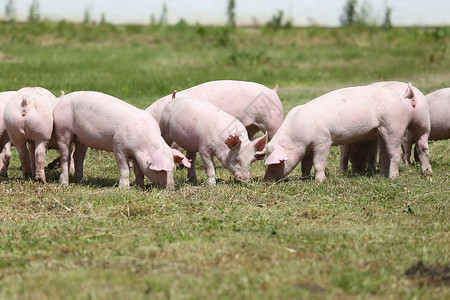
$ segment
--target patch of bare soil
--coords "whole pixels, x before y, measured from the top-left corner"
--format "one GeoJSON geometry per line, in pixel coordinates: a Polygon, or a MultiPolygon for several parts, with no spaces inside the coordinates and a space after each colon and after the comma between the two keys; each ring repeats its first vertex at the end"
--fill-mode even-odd
{"type": "Polygon", "coordinates": [[[15,57],[11,55],[0,52],[0,61],[8,62],[12,62],[16,61],[16,57],[15,57]]]}
{"type": "Polygon", "coordinates": [[[433,264],[425,265],[422,261],[418,261],[418,262],[406,270],[404,274],[411,279],[416,280],[422,285],[443,285],[450,286],[450,267],[447,265],[442,266],[438,264],[433,264]]]}

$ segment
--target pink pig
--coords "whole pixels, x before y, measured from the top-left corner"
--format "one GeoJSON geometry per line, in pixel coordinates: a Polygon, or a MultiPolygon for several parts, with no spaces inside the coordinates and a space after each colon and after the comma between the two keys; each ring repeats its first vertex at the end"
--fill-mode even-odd
{"type": "Polygon", "coordinates": [[[57,100],[55,96],[46,89],[38,87],[27,87],[19,90],[6,104],[4,114],[4,120],[7,131],[11,141],[17,149],[22,166],[22,172],[25,177],[32,176],[39,181],[46,182],[45,174],[44,170],[46,153],[52,136],[53,126],[53,109],[57,100]]]}
{"type": "Polygon", "coordinates": [[[132,160],[137,184],[142,187],[144,183],[144,175],[161,188],[173,189],[174,185],[173,179],[174,161],[190,167],[189,161],[178,151],[169,147],[162,138],[160,130],[155,120],[146,112],[112,96],[97,92],[82,91],[68,94],[59,101],[54,111],[55,135],[61,157],[61,169],[60,184],[68,184],[69,178],[69,159],[73,144],[76,146],[74,154],[75,168],[75,181],[80,182],[83,176],[83,163],[88,147],[96,149],[114,152],[120,175],[119,187],[129,186],[129,160],[132,160]]]}
{"type": "Polygon", "coordinates": [[[314,165],[316,181],[322,182],[325,178],[325,165],[330,150],[330,146],[357,142],[372,139],[376,133],[381,137],[381,144],[387,151],[389,162],[389,169],[382,174],[394,178],[398,176],[398,166],[401,152],[400,141],[409,121],[409,115],[408,100],[396,93],[384,88],[367,86],[341,89],[328,93],[313,100],[296,109],[292,116],[288,115],[282,125],[273,138],[266,146],[266,168],[265,179],[270,180],[283,178],[293,170],[302,159],[302,174],[307,175],[312,165],[314,165]]]}
{"type": "Polygon", "coordinates": [[[11,153],[10,149],[11,145],[10,139],[8,134],[6,128],[4,121],[4,109],[7,102],[18,92],[14,91],[4,92],[0,93],[0,177],[7,177],[7,171],[9,164],[11,153]]]}
{"type": "Polygon", "coordinates": [[[188,178],[196,182],[195,161],[197,152],[199,152],[207,177],[207,184],[212,185],[216,184],[213,157],[216,156],[220,163],[232,173],[237,181],[244,183],[249,181],[252,162],[257,159],[263,159],[263,155],[258,155],[257,151],[262,151],[266,143],[266,135],[251,141],[248,138],[244,125],[237,119],[206,100],[189,98],[174,99],[167,104],[161,116],[160,125],[163,138],[169,143],[175,142],[186,150],[188,159],[191,159],[192,164],[188,171],[188,178]]]}
{"type": "MultiPolygon", "coordinates": [[[[431,128],[430,133],[429,140],[444,140],[450,138],[450,88],[444,88],[425,95],[428,104],[431,128]]],[[[412,146],[416,141],[411,131],[407,130],[402,141],[403,151],[403,159],[406,165],[411,165],[410,159],[412,146]]],[[[418,150],[415,146],[414,155],[418,161],[418,150]]]]}
{"type": "MultiPolygon", "coordinates": [[[[410,118],[408,124],[408,130],[414,138],[419,141],[419,150],[420,154],[418,155],[421,165],[423,174],[432,174],[432,169],[429,163],[429,155],[428,140],[430,132],[430,118],[428,104],[424,95],[418,89],[407,83],[392,81],[371,84],[371,86],[383,87],[391,90],[401,95],[406,95],[410,103],[409,107],[410,113],[410,118]]],[[[376,163],[377,151],[375,136],[370,145],[362,143],[355,145],[347,145],[341,146],[341,170],[347,169],[345,165],[348,158],[354,163],[362,166],[366,164],[362,159],[363,156],[366,160],[370,157],[369,165],[374,167],[376,163]],[[348,147],[352,147],[351,151],[345,148],[348,147]]],[[[382,168],[387,168],[387,164],[384,164],[383,155],[385,156],[384,150],[380,149],[382,168]]],[[[402,148],[405,154],[406,142],[406,138],[402,137],[402,148]]],[[[405,162],[405,155],[402,160],[405,162]]]]}
{"type": "MultiPolygon", "coordinates": [[[[260,84],[252,82],[227,80],[218,80],[204,83],[176,93],[178,98],[194,98],[206,100],[212,103],[224,111],[238,119],[244,126],[248,133],[251,140],[257,131],[267,132],[269,140],[271,139],[283,122],[284,111],[280,100],[277,95],[278,85],[272,90],[260,84]]],[[[172,99],[170,94],[156,101],[145,110],[159,122],[165,105],[172,99]]]]}

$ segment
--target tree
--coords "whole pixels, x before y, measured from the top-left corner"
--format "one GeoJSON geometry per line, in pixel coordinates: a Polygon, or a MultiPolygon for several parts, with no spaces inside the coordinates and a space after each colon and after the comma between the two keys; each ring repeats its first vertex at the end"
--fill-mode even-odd
{"type": "Polygon", "coordinates": [[[266,23],[266,27],[270,29],[276,30],[285,29],[290,29],[292,26],[292,20],[286,20],[288,21],[284,22],[284,11],[280,10],[277,10],[272,16],[271,20],[266,23]]]}
{"type": "Polygon", "coordinates": [[[356,10],[357,4],[357,0],[347,0],[346,4],[345,4],[343,13],[340,18],[341,25],[345,25],[343,26],[355,24],[357,20],[357,14],[356,10]]]}
{"type": "Polygon", "coordinates": [[[228,17],[228,25],[232,27],[234,27],[236,26],[235,19],[235,0],[229,0],[228,3],[227,13],[228,17]]]}
{"type": "Polygon", "coordinates": [[[383,23],[383,27],[386,28],[391,28],[392,26],[391,18],[392,8],[388,6],[386,6],[384,18],[383,23]]]}
{"type": "Polygon", "coordinates": [[[5,6],[5,16],[7,21],[12,21],[13,23],[16,19],[16,5],[14,0],[9,0],[5,6]]]}
{"type": "Polygon", "coordinates": [[[83,23],[85,24],[89,24],[91,21],[91,16],[89,8],[87,7],[84,12],[83,23]]]}
{"type": "Polygon", "coordinates": [[[167,24],[168,18],[168,10],[167,5],[165,2],[162,6],[162,13],[161,13],[159,25],[163,25],[167,24]]]}
{"type": "Polygon", "coordinates": [[[105,13],[102,13],[100,19],[100,24],[105,25],[107,23],[105,13]]]}
{"type": "Polygon", "coordinates": [[[33,0],[33,1],[30,6],[29,11],[28,21],[31,23],[38,23],[40,20],[40,5],[38,0],[33,0]]]}

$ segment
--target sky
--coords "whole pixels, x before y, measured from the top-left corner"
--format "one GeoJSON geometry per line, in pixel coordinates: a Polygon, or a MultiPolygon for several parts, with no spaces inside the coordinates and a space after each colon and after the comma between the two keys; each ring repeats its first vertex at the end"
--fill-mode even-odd
{"type": "MultiPolygon", "coordinates": [[[[40,7],[40,14],[42,19],[75,21],[82,21],[87,10],[91,19],[98,22],[103,14],[108,22],[116,24],[149,24],[152,14],[157,21],[161,15],[163,4],[167,7],[168,22],[173,24],[182,19],[189,23],[194,23],[219,25],[227,22],[227,10],[228,0],[110,0],[38,0],[40,7]]],[[[311,25],[336,26],[340,24],[339,19],[342,13],[346,0],[236,0],[236,20],[239,25],[251,25],[255,23],[264,24],[279,10],[283,11],[286,17],[293,20],[294,25],[303,26],[311,25]]],[[[358,0],[360,4],[368,3],[371,8],[371,16],[380,22],[383,18],[386,9],[386,5],[392,8],[391,20],[394,26],[433,26],[450,25],[450,0],[358,0]]],[[[15,0],[17,20],[26,20],[32,0],[15,0]]],[[[9,0],[0,0],[0,17],[5,18],[5,6],[9,0]]]]}

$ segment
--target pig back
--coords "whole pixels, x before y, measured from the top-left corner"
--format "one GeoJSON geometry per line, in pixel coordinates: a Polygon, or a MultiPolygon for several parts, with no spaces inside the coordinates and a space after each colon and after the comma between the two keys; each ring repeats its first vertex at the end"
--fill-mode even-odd
{"type": "Polygon", "coordinates": [[[225,112],[213,104],[205,100],[192,98],[181,98],[172,100],[166,107],[162,115],[160,126],[164,136],[166,131],[174,141],[182,147],[190,151],[198,151],[200,143],[217,144],[223,144],[228,136],[228,132],[238,132],[247,135],[244,126],[234,117],[225,112]]]}
{"type": "MultiPolygon", "coordinates": [[[[254,82],[227,80],[219,80],[204,83],[176,93],[176,98],[193,98],[206,100],[215,105],[224,111],[236,118],[246,127],[255,124],[264,127],[261,129],[276,131],[280,126],[282,122],[284,113],[282,104],[276,92],[260,84],[254,82]]],[[[159,123],[163,111],[166,104],[170,102],[172,95],[168,95],[156,101],[146,109],[156,120],[159,123]]]]}
{"type": "Polygon", "coordinates": [[[329,135],[334,144],[338,144],[351,142],[363,139],[373,134],[375,129],[383,125],[398,127],[400,130],[407,127],[409,116],[408,108],[397,93],[383,88],[366,86],[340,89],[321,96],[307,103],[300,109],[295,112],[292,122],[295,128],[292,132],[299,137],[306,134],[308,139],[312,140],[322,135],[329,135]],[[398,126],[394,125],[398,122],[398,126]]]}
{"type": "Polygon", "coordinates": [[[80,142],[91,148],[109,151],[113,151],[114,143],[122,138],[124,142],[129,142],[139,140],[136,136],[145,134],[147,132],[147,136],[154,134],[159,135],[159,129],[154,119],[144,111],[137,108],[119,99],[109,95],[98,92],[82,91],[68,94],[60,100],[55,108],[55,128],[59,131],[68,131],[76,135],[80,142]]]}

